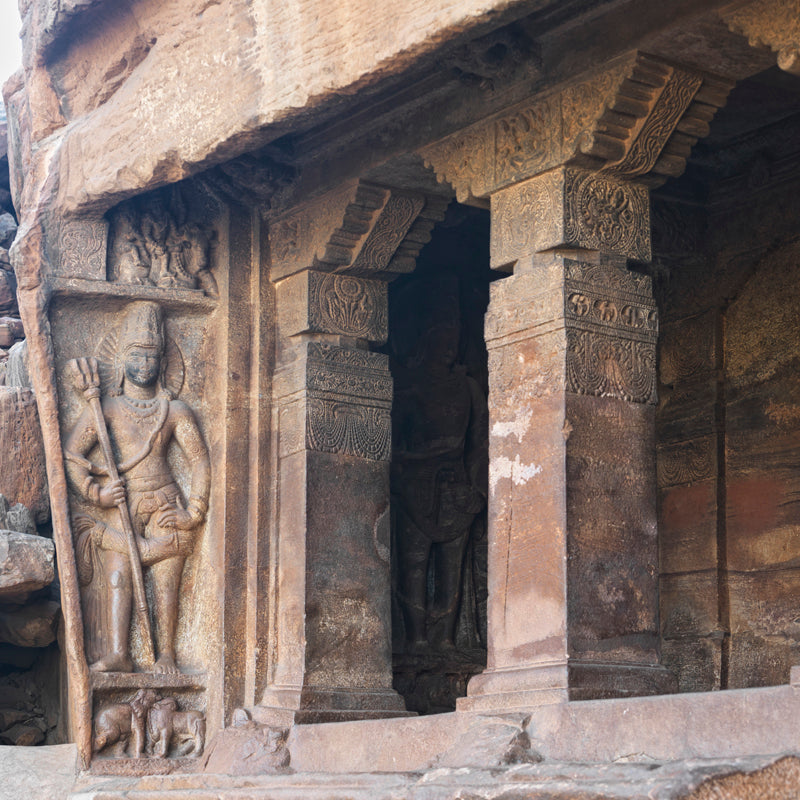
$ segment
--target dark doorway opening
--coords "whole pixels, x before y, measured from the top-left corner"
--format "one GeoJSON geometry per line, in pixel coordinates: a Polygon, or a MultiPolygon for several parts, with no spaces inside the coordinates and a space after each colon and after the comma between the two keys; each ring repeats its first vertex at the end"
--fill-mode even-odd
{"type": "Polygon", "coordinates": [[[489,282],[496,275],[489,270],[489,211],[453,203],[418,258],[416,271],[392,283],[389,296],[390,336],[387,347],[394,377],[392,484],[393,687],[405,698],[408,709],[423,714],[453,711],[458,696],[465,696],[468,678],[486,668],[488,429],[488,368],[482,321],[489,301],[489,282]]]}

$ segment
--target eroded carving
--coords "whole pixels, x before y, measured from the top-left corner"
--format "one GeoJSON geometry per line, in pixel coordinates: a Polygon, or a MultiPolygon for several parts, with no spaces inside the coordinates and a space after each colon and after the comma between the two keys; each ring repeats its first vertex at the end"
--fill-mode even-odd
{"type": "Polygon", "coordinates": [[[108,233],[108,223],[104,220],[77,220],[63,219],[60,224],[58,244],[62,274],[97,279],[105,275],[106,267],[106,249],[108,233]]]}
{"type": "Polygon", "coordinates": [[[563,168],[553,170],[493,194],[492,207],[494,231],[491,244],[491,260],[493,268],[500,269],[525,256],[555,248],[588,249],[647,261],[651,258],[648,190],[645,186],[614,180],[582,169],[563,168]]]}
{"type": "Polygon", "coordinates": [[[588,394],[603,397],[616,397],[633,402],[656,403],[655,349],[653,344],[636,340],[599,336],[590,331],[567,329],[567,375],[568,389],[578,394],[588,394]]]}
{"type": "Polygon", "coordinates": [[[555,153],[560,152],[562,146],[561,135],[561,119],[560,94],[501,117],[497,120],[495,126],[495,143],[496,182],[501,183],[511,183],[541,171],[551,165],[555,153]]]}
{"type": "Polygon", "coordinates": [[[557,245],[563,241],[563,174],[556,170],[499,192],[492,197],[492,213],[495,232],[490,239],[492,268],[500,269],[521,257],[557,245]]]}
{"type": "Polygon", "coordinates": [[[111,280],[129,284],[167,288],[200,289],[213,298],[218,295],[217,284],[211,270],[211,255],[216,239],[216,232],[211,228],[190,219],[187,209],[176,193],[169,203],[160,193],[123,204],[112,212],[109,240],[108,273],[111,280]]]}
{"type": "MultiPolygon", "coordinates": [[[[609,168],[616,174],[627,177],[639,176],[648,172],[655,166],[662,151],[702,84],[702,79],[699,75],[676,69],[672,71],[670,78],[661,91],[650,112],[644,121],[626,155],[620,162],[609,168]]],[[[691,144],[695,143],[697,139],[692,139],[691,144]]]]}
{"type": "Polygon", "coordinates": [[[655,352],[658,330],[658,315],[652,295],[652,282],[649,276],[635,273],[613,263],[589,264],[566,259],[564,292],[568,347],[567,352],[567,377],[570,390],[582,394],[618,397],[635,402],[656,402],[655,352]]]}
{"type": "Polygon", "coordinates": [[[130,702],[110,704],[98,711],[94,718],[93,753],[99,754],[106,750],[111,756],[120,757],[129,752],[130,756],[136,758],[141,757],[145,752],[147,716],[150,709],[160,698],[154,690],[144,689],[138,691],[130,702]]]}
{"type": "Polygon", "coordinates": [[[424,197],[392,192],[352,265],[352,271],[370,273],[385,269],[415,220],[425,205],[424,197]]]}
{"type": "Polygon", "coordinates": [[[709,479],[715,477],[716,465],[716,456],[714,448],[714,440],[711,436],[659,447],[657,455],[657,470],[659,487],[664,488],[673,486],[691,484],[698,481],[709,479]]]}
{"type": "Polygon", "coordinates": [[[648,262],[651,258],[649,201],[647,189],[635,184],[610,181],[589,172],[567,169],[565,173],[565,209],[564,240],[567,244],[608,253],[616,253],[648,262]]]}
{"type": "Polygon", "coordinates": [[[148,753],[165,759],[175,746],[177,756],[189,756],[198,757],[202,755],[205,742],[206,724],[204,716],[201,712],[194,710],[179,711],[176,699],[171,697],[156,700],[147,712],[148,753]]]}
{"type": "Polygon", "coordinates": [[[427,165],[433,168],[440,180],[449,182],[456,190],[459,201],[490,195],[505,187],[567,163],[596,170],[606,168],[626,177],[642,177],[651,185],[682,173],[690,150],[700,136],[708,134],[708,125],[718,108],[724,104],[732,83],[676,67],[639,52],[619,61],[593,77],[491,117],[420,151],[427,165]]]}
{"type": "Polygon", "coordinates": [[[191,709],[183,711],[178,710],[178,701],[173,697],[163,697],[151,689],[140,689],[129,702],[112,703],[103,707],[95,714],[92,747],[94,754],[120,758],[126,756],[136,758],[151,756],[160,758],[189,756],[198,757],[202,755],[205,745],[206,723],[203,712],[191,709]]]}
{"type": "Polygon", "coordinates": [[[178,618],[178,595],[185,559],[193,550],[195,538],[206,517],[210,487],[210,458],[192,410],[174,397],[169,385],[180,387],[183,364],[179,382],[169,364],[170,350],[162,310],[157,303],[141,301],[128,305],[116,336],[116,359],[105,371],[110,375],[109,388],[102,397],[99,366],[94,359],[82,359],[73,365],[77,385],[89,403],[66,438],[64,449],[67,470],[79,510],[74,515],[79,575],[83,589],[87,638],[87,654],[94,672],[130,672],[133,668],[129,638],[132,604],[135,598],[145,668],[166,673],[178,673],[175,657],[175,635],[178,618]],[[190,501],[186,502],[168,463],[168,452],[176,444],[191,467],[190,501]],[[150,618],[141,577],[141,567],[150,568],[158,660],[150,667],[150,618]],[[101,464],[89,458],[97,445],[102,452],[101,464]]]}

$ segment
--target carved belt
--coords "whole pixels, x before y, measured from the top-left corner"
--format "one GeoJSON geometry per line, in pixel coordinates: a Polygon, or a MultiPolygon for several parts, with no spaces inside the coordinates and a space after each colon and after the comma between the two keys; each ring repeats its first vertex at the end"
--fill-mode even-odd
{"type": "Polygon", "coordinates": [[[180,497],[180,493],[178,487],[173,484],[157,490],[131,493],[131,511],[137,515],[151,515],[162,507],[175,505],[180,497]]]}

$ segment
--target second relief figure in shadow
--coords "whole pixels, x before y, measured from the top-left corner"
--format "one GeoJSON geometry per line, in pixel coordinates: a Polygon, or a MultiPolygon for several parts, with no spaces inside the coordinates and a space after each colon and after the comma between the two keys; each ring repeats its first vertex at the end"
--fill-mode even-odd
{"type": "Polygon", "coordinates": [[[406,332],[406,346],[393,373],[396,380],[392,479],[397,563],[396,596],[402,616],[406,653],[446,651],[455,649],[464,580],[464,561],[474,520],[485,507],[488,463],[486,447],[487,405],[483,390],[459,360],[462,332],[461,328],[458,281],[452,276],[439,276],[414,287],[416,330],[406,332]]]}
{"type": "Polygon", "coordinates": [[[138,301],[127,306],[118,329],[107,334],[100,347],[99,360],[81,359],[72,363],[76,385],[87,403],[65,442],[67,472],[82,511],[73,515],[79,576],[82,587],[88,661],[92,670],[100,672],[133,672],[130,641],[132,609],[136,609],[142,660],[138,667],[162,673],[177,673],[176,646],[180,586],[185,561],[206,518],[210,486],[210,459],[193,411],[176,397],[183,383],[183,361],[177,345],[167,336],[163,311],[156,302],[138,301]],[[184,497],[167,456],[174,445],[180,450],[187,465],[188,502],[184,497]],[[155,664],[148,663],[152,652],[151,619],[156,640],[155,664]],[[142,567],[149,573],[149,597],[145,596],[142,567]]]}

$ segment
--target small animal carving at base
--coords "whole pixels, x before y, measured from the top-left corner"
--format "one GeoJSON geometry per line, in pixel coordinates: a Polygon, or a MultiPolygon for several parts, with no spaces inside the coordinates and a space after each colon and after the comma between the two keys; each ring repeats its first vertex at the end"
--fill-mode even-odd
{"type": "Polygon", "coordinates": [[[145,733],[148,711],[159,699],[159,695],[152,690],[141,689],[130,702],[112,704],[100,710],[95,716],[94,723],[93,752],[97,754],[106,749],[113,757],[123,757],[130,744],[130,756],[137,758],[142,756],[145,748],[145,733]]]}
{"type": "Polygon", "coordinates": [[[177,701],[173,698],[165,698],[154,703],[147,713],[148,753],[158,757],[165,758],[174,742],[177,749],[175,755],[199,757],[203,752],[205,742],[206,722],[202,713],[194,710],[182,711],[177,710],[177,701]]]}

